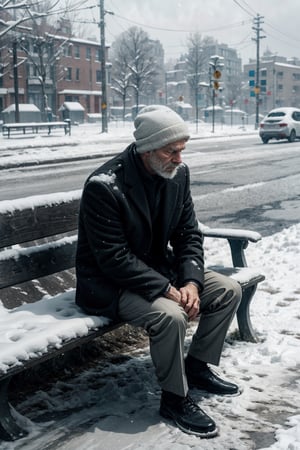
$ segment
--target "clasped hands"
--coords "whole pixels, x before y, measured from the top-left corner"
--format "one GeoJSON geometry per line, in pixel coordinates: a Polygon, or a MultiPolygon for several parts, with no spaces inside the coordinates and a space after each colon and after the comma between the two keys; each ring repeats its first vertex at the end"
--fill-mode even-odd
{"type": "Polygon", "coordinates": [[[169,290],[165,295],[165,297],[171,300],[176,302],[181,305],[187,314],[190,320],[194,320],[198,315],[200,311],[200,301],[199,294],[197,286],[193,283],[188,283],[182,287],[178,290],[172,285],[169,290]]]}

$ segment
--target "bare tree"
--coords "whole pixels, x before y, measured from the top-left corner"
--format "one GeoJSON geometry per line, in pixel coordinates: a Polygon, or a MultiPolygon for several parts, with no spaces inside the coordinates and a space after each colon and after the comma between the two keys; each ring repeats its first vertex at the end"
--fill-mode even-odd
{"type": "Polygon", "coordinates": [[[126,103],[128,99],[131,86],[131,73],[126,55],[123,52],[123,39],[118,39],[112,46],[112,84],[111,88],[115,93],[115,94],[121,98],[122,102],[122,109],[123,107],[122,115],[123,121],[125,120],[126,108],[126,103]]]}
{"type": "Polygon", "coordinates": [[[156,78],[159,71],[158,64],[154,56],[154,50],[153,43],[146,32],[137,27],[131,27],[117,38],[115,45],[117,57],[117,65],[114,71],[114,84],[123,87],[123,95],[127,94],[129,87],[133,93],[135,101],[136,113],[138,112],[141,94],[147,95],[151,89],[155,89],[156,83],[156,78]],[[122,69],[118,72],[118,68],[122,69]]]}
{"type": "Polygon", "coordinates": [[[211,38],[206,38],[202,39],[201,34],[197,32],[190,35],[188,41],[188,53],[186,57],[187,75],[187,80],[191,91],[191,95],[195,109],[195,116],[196,124],[198,124],[199,114],[199,103],[200,83],[205,82],[207,77],[208,63],[208,59],[207,52],[205,52],[205,47],[211,42],[211,38]]]}
{"type": "Polygon", "coordinates": [[[231,76],[230,78],[226,83],[226,103],[232,106],[237,104],[239,101],[241,97],[242,85],[242,75],[231,76]]]}
{"type": "Polygon", "coordinates": [[[6,0],[0,3],[0,11],[1,15],[0,20],[0,38],[1,38],[10,32],[17,29],[25,22],[38,18],[45,16],[52,11],[40,12],[39,9],[43,3],[41,0],[33,3],[26,0],[18,2],[14,0],[6,0]]]}

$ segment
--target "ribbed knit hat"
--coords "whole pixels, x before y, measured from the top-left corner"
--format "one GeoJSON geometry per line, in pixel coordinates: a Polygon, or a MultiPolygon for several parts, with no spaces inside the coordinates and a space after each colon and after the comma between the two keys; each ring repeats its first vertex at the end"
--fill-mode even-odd
{"type": "Polygon", "coordinates": [[[151,105],[143,108],[136,117],[134,124],[135,128],[134,135],[136,143],[136,148],[138,153],[143,153],[161,148],[171,143],[181,140],[189,140],[189,131],[187,126],[183,119],[178,114],[168,107],[161,105],[151,105]]]}

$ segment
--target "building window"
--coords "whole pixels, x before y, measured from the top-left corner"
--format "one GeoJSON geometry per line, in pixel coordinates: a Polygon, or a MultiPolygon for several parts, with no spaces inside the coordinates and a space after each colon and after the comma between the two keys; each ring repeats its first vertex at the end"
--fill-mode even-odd
{"type": "Polygon", "coordinates": [[[80,69],[78,68],[76,68],[76,73],[75,77],[76,81],[80,81],[80,69]]]}
{"type": "Polygon", "coordinates": [[[72,95],[74,96],[70,95],[65,95],[65,101],[72,102],[79,102],[79,97],[75,95],[76,96],[72,95]]]}
{"type": "Polygon", "coordinates": [[[68,44],[66,44],[65,46],[64,44],[63,51],[65,57],[72,57],[72,45],[68,44]]]}
{"type": "Polygon", "coordinates": [[[101,59],[101,53],[102,53],[100,48],[97,48],[96,51],[96,61],[100,61],[101,59]]]}
{"type": "Polygon", "coordinates": [[[96,70],[96,81],[97,83],[101,83],[101,72],[100,70],[96,70]]]}
{"type": "Polygon", "coordinates": [[[263,77],[267,77],[267,70],[266,69],[262,69],[261,72],[261,76],[263,77]]]}
{"type": "Polygon", "coordinates": [[[91,48],[90,47],[86,47],[86,59],[89,60],[91,59],[91,48]]]}
{"type": "Polygon", "coordinates": [[[80,49],[79,45],[75,45],[74,48],[74,57],[76,58],[80,58],[80,49]]]}
{"type": "Polygon", "coordinates": [[[300,80],[300,73],[293,73],[293,79],[296,80],[300,80]]]}
{"type": "Polygon", "coordinates": [[[72,79],[72,68],[68,67],[66,71],[66,80],[71,81],[72,79]]]}

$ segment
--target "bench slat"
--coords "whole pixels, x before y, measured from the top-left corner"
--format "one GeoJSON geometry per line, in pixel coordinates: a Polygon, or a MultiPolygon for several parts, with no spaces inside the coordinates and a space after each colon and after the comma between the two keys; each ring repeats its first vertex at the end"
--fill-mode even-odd
{"type": "Polygon", "coordinates": [[[68,238],[64,238],[58,241],[38,246],[15,250],[8,250],[1,255],[0,264],[0,289],[56,273],[75,267],[75,259],[77,244],[77,236],[68,238]]]}
{"type": "Polygon", "coordinates": [[[23,361],[21,365],[15,365],[10,368],[4,373],[0,371],[0,381],[16,374],[22,372],[26,369],[29,369],[37,365],[54,358],[75,348],[83,345],[105,334],[105,333],[113,331],[118,328],[124,325],[123,321],[116,323],[112,323],[108,325],[103,325],[102,327],[89,331],[87,335],[73,338],[67,340],[63,342],[60,348],[53,346],[49,346],[46,353],[42,354],[33,354],[29,360],[23,361]]]}
{"type": "Polygon", "coordinates": [[[209,266],[209,269],[213,270],[217,272],[232,278],[238,281],[242,288],[248,287],[256,285],[260,282],[264,281],[265,276],[261,274],[254,270],[247,267],[229,267],[217,265],[218,266],[209,266]]]}
{"type": "Polygon", "coordinates": [[[31,241],[54,235],[76,230],[78,222],[79,198],[72,201],[51,205],[36,206],[34,211],[29,207],[21,210],[15,209],[12,212],[8,211],[0,215],[0,248],[31,241]]]}

